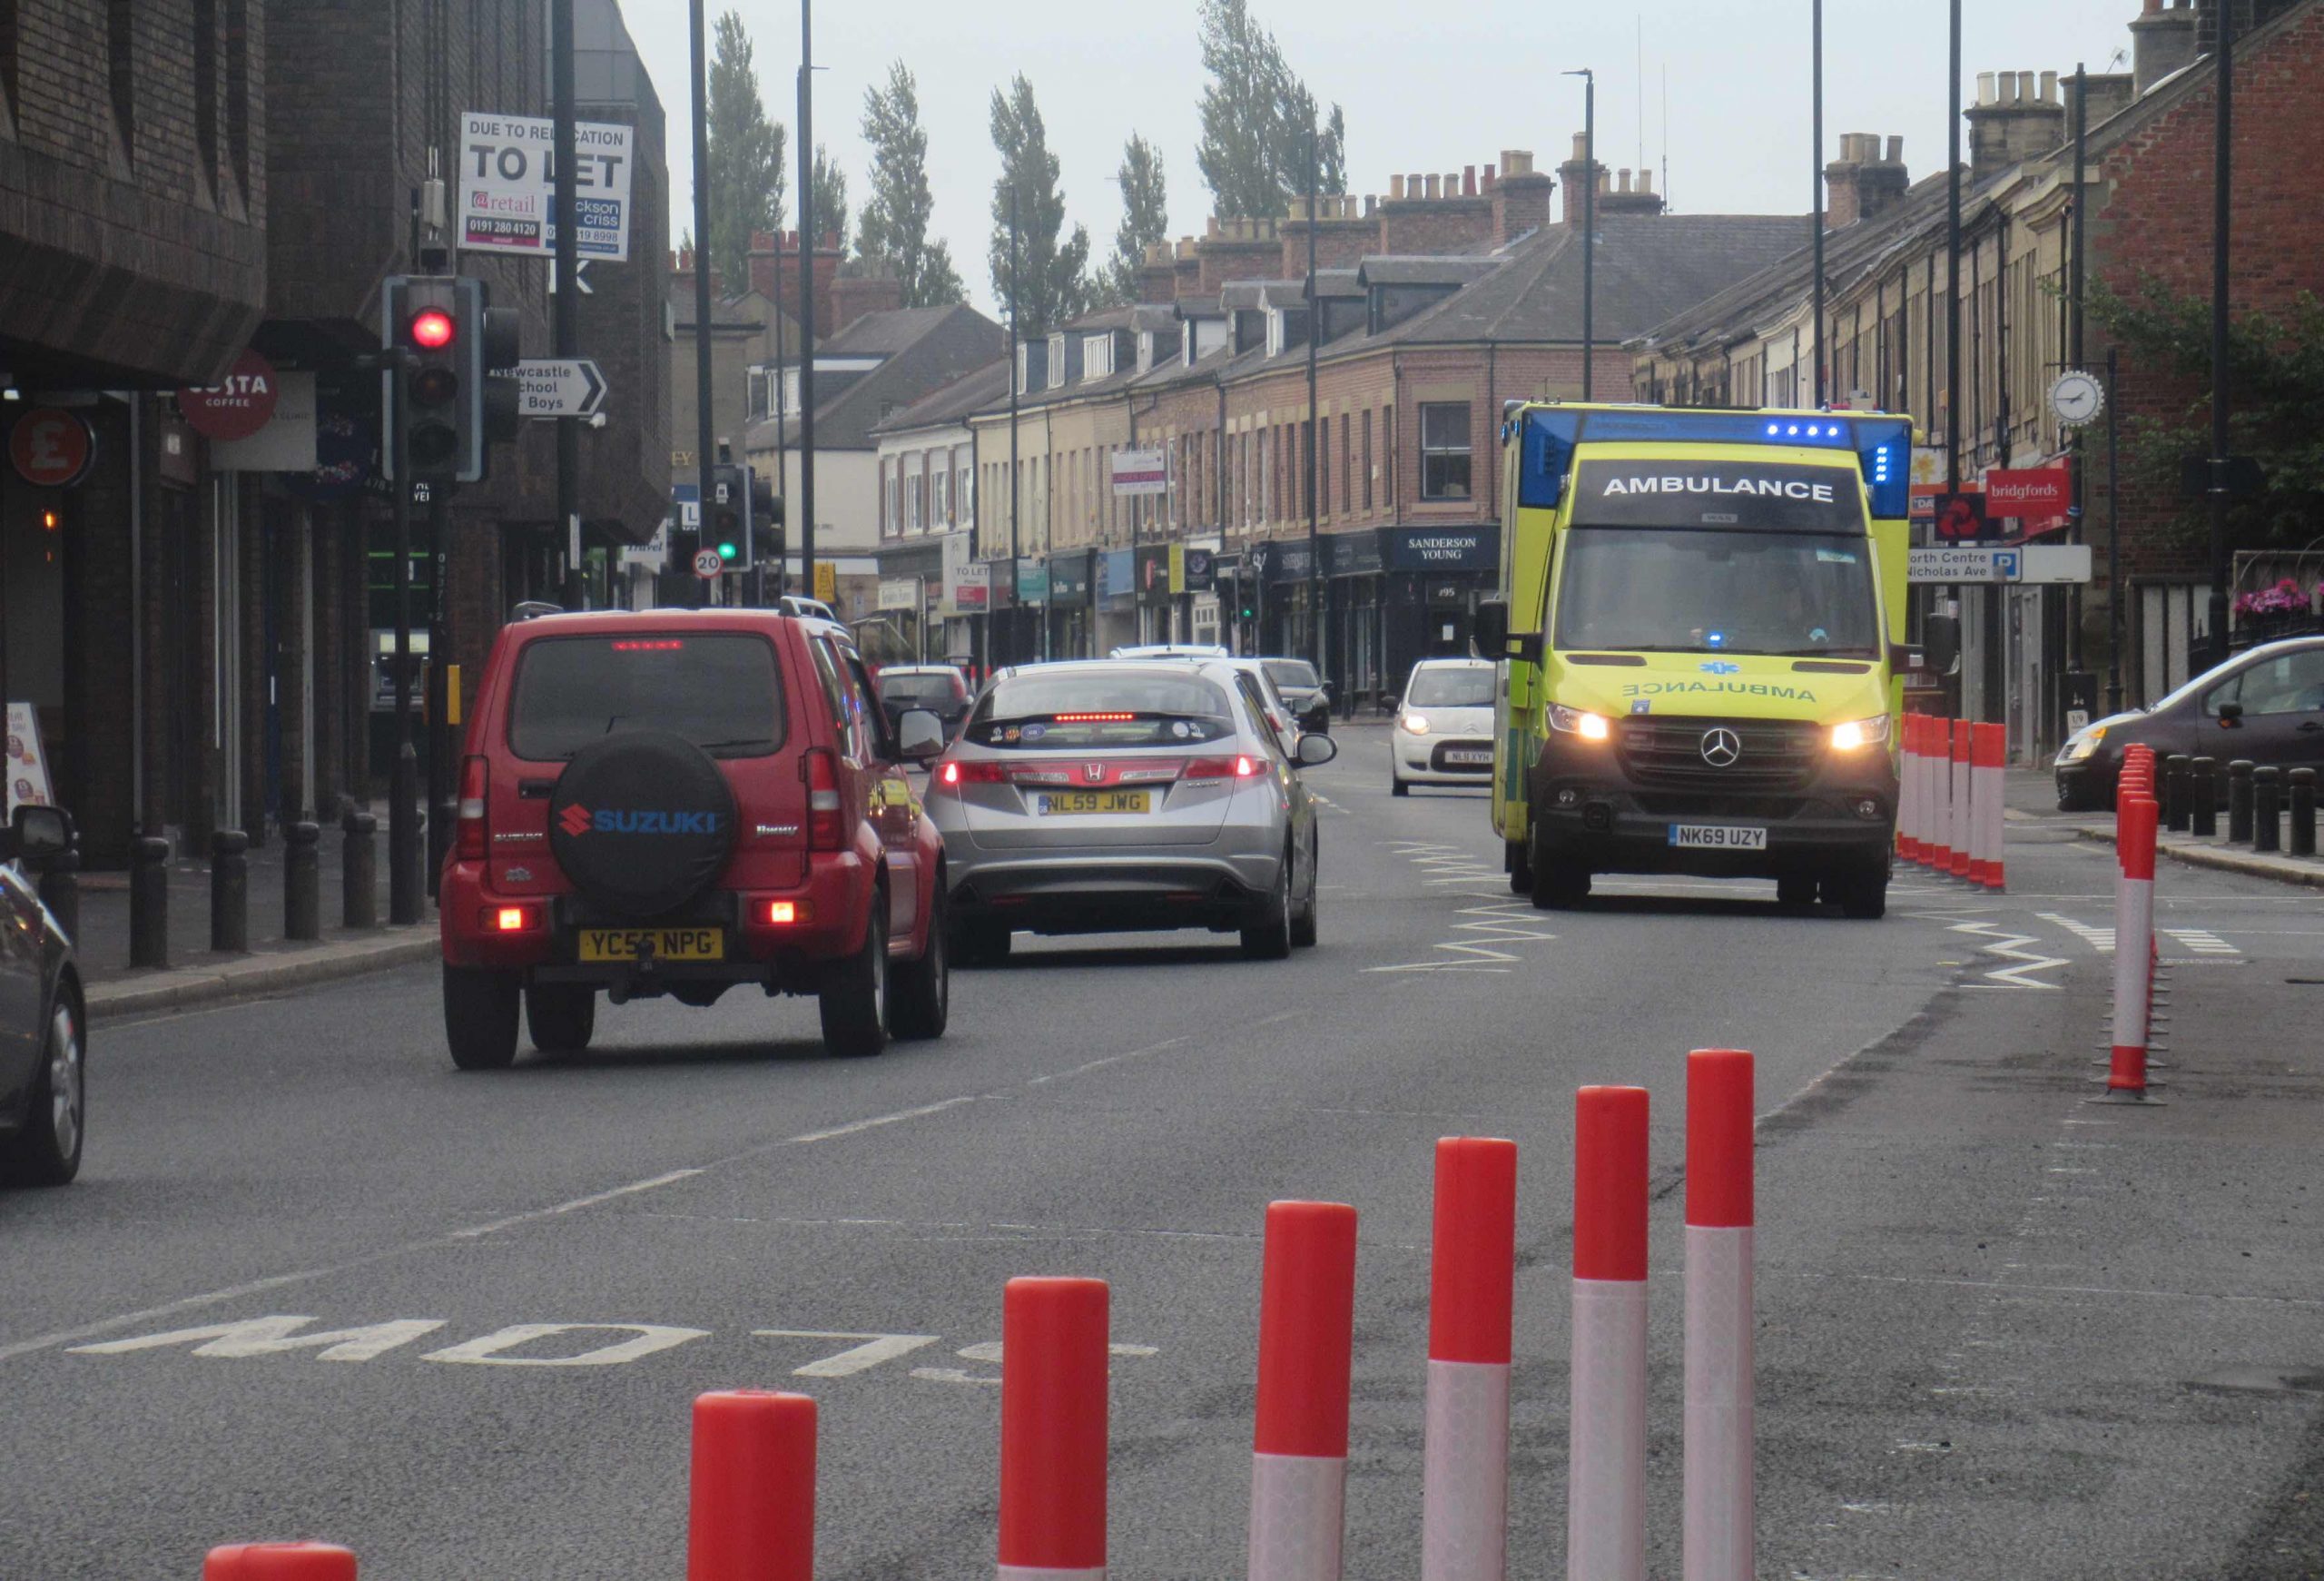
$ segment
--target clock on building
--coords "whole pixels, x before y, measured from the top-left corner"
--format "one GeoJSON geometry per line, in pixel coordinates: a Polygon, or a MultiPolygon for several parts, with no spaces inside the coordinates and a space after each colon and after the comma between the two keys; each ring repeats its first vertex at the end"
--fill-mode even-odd
{"type": "Polygon", "coordinates": [[[2103,410],[2106,392],[2102,382],[2092,373],[2077,370],[2070,370],[2061,374],[2053,383],[2048,393],[2049,407],[2063,427],[2080,428],[2093,420],[2103,410]]]}

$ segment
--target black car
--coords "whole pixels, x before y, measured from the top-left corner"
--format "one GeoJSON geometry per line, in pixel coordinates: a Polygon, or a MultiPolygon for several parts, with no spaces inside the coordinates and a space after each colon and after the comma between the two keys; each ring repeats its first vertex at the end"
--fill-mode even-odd
{"type": "Polygon", "coordinates": [[[971,691],[963,672],[956,667],[938,665],[900,665],[883,667],[874,678],[874,685],[892,728],[899,727],[902,715],[916,708],[936,714],[941,724],[947,742],[955,737],[972,704],[971,691]]]}
{"type": "Polygon", "coordinates": [[[1329,730],[1332,699],[1330,683],[1319,677],[1314,665],[1304,659],[1267,657],[1260,661],[1303,732],[1322,733],[1329,730]]]}
{"type": "Polygon", "coordinates": [[[34,883],[22,871],[25,859],[39,862],[71,848],[74,833],[67,815],[50,806],[19,806],[0,838],[0,1181],[44,1187],[69,1182],[80,1166],[85,1115],[84,1006],[71,944],[39,898],[34,883]]]}
{"type": "Polygon", "coordinates": [[[2127,711],[2092,723],[2068,739],[2053,764],[2060,810],[2092,810],[2112,807],[2125,748],[2136,743],[2148,746],[2159,756],[2210,756],[2221,765],[2242,758],[2260,766],[2324,768],[2324,635],[2288,639],[2256,647],[2194,677],[2146,710],[2127,711]]]}

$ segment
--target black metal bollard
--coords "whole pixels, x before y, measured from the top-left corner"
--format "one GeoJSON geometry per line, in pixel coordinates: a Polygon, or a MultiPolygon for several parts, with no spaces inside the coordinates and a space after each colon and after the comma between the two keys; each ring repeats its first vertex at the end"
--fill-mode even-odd
{"type": "Polygon", "coordinates": [[[2281,850],[2281,828],[2280,769],[2272,766],[2257,767],[2253,775],[2253,807],[2252,845],[2255,852],[2274,853],[2281,850]]]}
{"type": "Polygon", "coordinates": [[[2229,764],[2229,842],[2232,844],[2249,844],[2253,835],[2253,762],[2238,758],[2229,764]]]}
{"type": "Polygon", "coordinates": [[[172,852],[168,840],[156,837],[140,837],[133,843],[130,884],[130,967],[164,969],[169,965],[168,894],[167,865],[172,852]]]}
{"type": "Polygon", "coordinates": [[[212,850],[211,950],[222,953],[247,953],[249,948],[248,911],[248,834],[239,829],[218,830],[213,835],[212,850]]]}
{"type": "Polygon", "coordinates": [[[320,826],[315,822],[300,820],[286,826],[284,937],[291,941],[311,941],[320,939],[319,852],[320,826]]]}
{"type": "Polygon", "coordinates": [[[2187,832],[2191,825],[2191,758],[2184,755],[2171,755],[2165,761],[2163,776],[2165,827],[2171,832],[2187,832]]]}
{"type": "Polygon", "coordinates": [[[2288,776],[2289,788],[2290,828],[2286,850],[2290,855],[2312,857],[2317,854],[2315,827],[2316,813],[2316,770],[2309,767],[2292,769],[2288,776]]]}
{"type": "Polygon", "coordinates": [[[368,812],[350,809],[342,816],[342,925],[349,930],[367,930],[378,927],[376,866],[376,816],[368,812]]]}
{"type": "Polygon", "coordinates": [[[80,907],[80,891],[77,874],[82,865],[79,851],[68,848],[47,859],[40,872],[37,886],[38,897],[53,915],[68,940],[77,939],[80,907]]]}
{"type": "Polygon", "coordinates": [[[2199,838],[2215,838],[2218,832],[2218,787],[2216,761],[2210,756],[2193,757],[2191,767],[2191,832],[2199,838]]]}

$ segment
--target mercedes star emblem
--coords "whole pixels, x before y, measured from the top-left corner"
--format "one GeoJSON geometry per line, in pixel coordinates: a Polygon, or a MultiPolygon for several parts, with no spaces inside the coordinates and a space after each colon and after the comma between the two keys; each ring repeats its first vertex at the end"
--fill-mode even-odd
{"type": "Polygon", "coordinates": [[[1727,727],[1718,727],[1704,733],[1700,744],[1700,754],[1705,762],[1714,767],[1724,768],[1736,764],[1741,754],[1741,743],[1736,733],[1727,727]]]}

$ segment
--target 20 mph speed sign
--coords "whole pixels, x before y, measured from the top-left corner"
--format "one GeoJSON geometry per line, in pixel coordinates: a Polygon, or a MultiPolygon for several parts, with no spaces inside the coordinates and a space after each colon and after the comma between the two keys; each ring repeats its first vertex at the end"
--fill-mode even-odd
{"type": "Polygon", "coordinates": [[[705,548],[697,551],[693,561],[694,573],[704,579],[714,578],[725,569],[724,558],[715,548],[705,548]]]}

